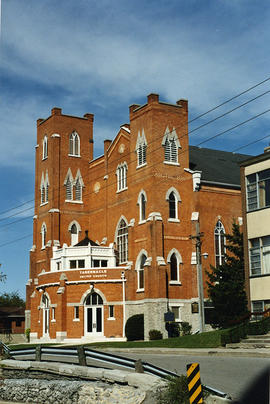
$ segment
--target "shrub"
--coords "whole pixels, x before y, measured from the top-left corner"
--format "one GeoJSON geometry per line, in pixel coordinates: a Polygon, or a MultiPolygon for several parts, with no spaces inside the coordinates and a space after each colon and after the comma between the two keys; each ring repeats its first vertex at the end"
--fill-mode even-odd
{"type": "Polygon", "coordinates": [[[182,322],[180,326],[181,335],[190,335],[191,333],[192,326],[187,322],[182,322]]]}
{"type": "Polygon", "coordinates": [[[168,378],[168,382],[167,387],[161,389],[157,391],[156,399],[157,404],[190,404],[189,398],[188,385],[187,380],[187,376],[182,375],[178,377],[172,377],[168,378]]]}
{"type": "Polygon", "coordinates": [[[149,331],[149,339],[152,340],[158,340],[163,339],[163,335],[162,334],[159,330],[153,329],[149,331]]]}
{"type": "Polygon", "coordinates": [[[144,338],[144,315],[142,314],[136,314],[129,318],[126,323],[125,328],[125,334],[127,338],[128,341],[143,340],[144,338]]]}
{"type": "Polygon", "coordinates": [[[25,335],[28,343],[29,341],[30,343],[30,328],[27,328],[25,331],[25,335]]]}

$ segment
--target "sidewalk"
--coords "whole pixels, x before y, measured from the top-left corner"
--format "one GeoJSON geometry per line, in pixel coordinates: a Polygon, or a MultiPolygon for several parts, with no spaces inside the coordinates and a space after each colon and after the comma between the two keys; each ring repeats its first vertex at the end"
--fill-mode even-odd
{"type": "MultiPolygon", "coordinates": [[[[223,356],[246,357],[270,358],[270,348],[210,348],[164,348],[160,347],[146,348],[113,348],[94,347],[88,347],[97,351],[114,352],[140,353],[151,354],[165,354],[203,356],[223,356]]],[[[76,346],[76,344],[59,344],[59,346],[76,346]]]]}

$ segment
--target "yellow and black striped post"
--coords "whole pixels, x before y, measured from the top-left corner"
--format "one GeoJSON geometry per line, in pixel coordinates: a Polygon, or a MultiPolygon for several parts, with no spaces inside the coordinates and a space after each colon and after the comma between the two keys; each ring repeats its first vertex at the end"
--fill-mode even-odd
{"type": "Polygon", "coordinates": [[[188,382],[189,396],[190,404],[192,404],[203,403],[202,388],[200,377],[200,373],[199,364],[197,363],[193,363],[191,364],[187,364],[187,376],[188,382]]]}

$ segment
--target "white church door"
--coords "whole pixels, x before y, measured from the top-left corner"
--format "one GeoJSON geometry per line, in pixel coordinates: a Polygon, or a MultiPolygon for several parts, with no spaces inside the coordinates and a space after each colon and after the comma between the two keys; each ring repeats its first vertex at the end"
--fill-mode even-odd
{"type": "Polygon", "coordinates": [[[85,336],[89,336],[96,337],[103,336],[104,333],[103,328],[103,312],[104,314],[103,305],[103,301],[100,295],[94,292],[87,296],[85,300],[84,317],[84,322],[85,336]]]}

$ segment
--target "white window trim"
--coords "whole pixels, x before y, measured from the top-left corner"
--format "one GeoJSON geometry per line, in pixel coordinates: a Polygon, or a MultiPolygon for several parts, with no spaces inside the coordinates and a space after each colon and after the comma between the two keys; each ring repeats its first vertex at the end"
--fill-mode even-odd
{"type": "Polygon", "coordinates": [[[116,193],[119,193],[124,191],[128,189],[127,184],[127,175],[128,167],[126,162],[123,162],[117,166],[116,172],[117,180],[117,189],[116,193]],[[124,186],[122,188],[122,182],[124,182],[124,186]]]}
{"type": "Polygon", "coordinates": [[[43,222],[41,228],[41,248],[42,250],[46,248],[46,239],[47,231],[47,227],[45,222],[43,222]],[[45,231],[45,238],[44,235],[44,229],[45,231]]]}
{"type": "Polygon", "coordinates": [[[146,223],[146,212],[145,213],[145,217],[143,220],[142,217],[142,205],[141,196],[143,195],[145,199],[145,208],[146,210],[147,201],[147,197],[146,192],[142,189],[139,193],[137,201],[137,205],[139,206],[139,219],[138,224],[141,224],[146,223]]]}
{"type": "Polygon", "coordinates": [[[128,241],[128,222],[126,218],[122,215],[121,216],[117,224],[115,232],[115,237],[114,239],[118,250],[119,256],[119,264],[123,264],[127,262],[128,262],[128,246],[129,248],[128,241]],[[122,261],[120,258],[120,254],[121,256],[118,246],[119,246],[118,242],[119,238],[121,238],[124,236],[122,235],[120,236],[118,235],[119,231],[119,227],[122,220],[124,220],[127,229],[127,233],[125,234],[126,248],[125,246],[126,256],[126,260],[122,261]]]}
{"type": "Polygon", "coordinates": [[[141,134],[139,130],[136,143],[136,147],[135,149],[137,156],[137,164],[136,169],[143,167],[147,165],[146,155],[147,151],[147,141],[145,135],[144,129],[143,127],[142,132],[141,134]],[[145,161],[143,161],[140,165],[139,160],[139,148],[143,146],[145,146],[145,161]]]}
{"type": "Polygon", "coordinates": [[[177,307],[178,309],[178,313],[179,317],[177,318],[175,318],[175,322],[180,322],[184,321],[182,319],[182,311],[181,309],[185,306],[183,305],[185,304],[176,302],[174,303],[175,302],[170,302],[169,304],[169,308],[172,312],[172,307],[177,307]]]}
{"type": "MultiPolygon", "coordinates": [[[[136,293],[144,292],[145,290],[144,286],[143,288],[141,288],[139,287],[140,283],[140,272],[143,272],[143,276],[144,274],[144,269],[146,265],[146,263],[145,261],[144,268],[140,268],[141,261],[142,255],[144,255],[146,256],[146,260],[147,262],[148,255],[146,250],[142,249],[139,253],[137,257],[135,266],[137,273],[137,286],[136,293]]],[[[144,285],[145,283],[145,278],[144,280],[144,285]]]]}
{"type": "Polygon", "coordinates": [[[221,234],[225,235],[224,236],[224,245],[225,246],[226,240],[225,234],[226,234],[224,225],[220,219],[217,220],[214,231],[214,240],[215,258],[215,264],[216,266],[217,256],[219,257],[219,265],[222,265],[222,257],[224,257],[225,256],[226,248],[224,247],[224,249],[222,252],[221,243],[221,234]],[[216,236],[218,236],[219,250],[217,253],[216,249],[216,236]],[[217,227],[218,223],[222,224],[221,225],[221,227],[217,227]],[[222,232],[219,230],[223,230],[224,233],[220,233],[222,232]]]}
{"type": "Polygon", "coordinates": [[[43,144],[42,153],[42,160],[46,160],[48,157],[48,137],[45,135],[43,139],[42,146],[43,144]]]}
{"type": "MultiPolygon", "coordinates": [[[[172,285],[182,285],[182,283],[180,279],[180,269],[183,264],[182,258],[180,253],[179,252],[179,251],[174,248],[169,252],[169,253],[167,257],[167,262],[169,266],[169,270],[170,268],[170,263],[171,257],[174,253],[175,254],[177,261],[177,279],[175,280],[169,280],[169,284],[172,285]]],[[[169,275],[171,275],[170,273],[169,275]]]]}
{"type": "Polygon", "coordinates": [[[179,193],[176,188],[172,187],[168,189],[166,195],[166,200],[168,203],[168,209],[169,207],[169,197],[172,192],[174,193],[175,199],[175,208],[176,216],[177,217],[173,218],[168,217],[168,222],[180,223],[179,214],[179,205],[181,201],[181,198],[179,193]]]}
{"type": "Polygon", "coordinates": [[[167,125],[162,141],[162,145],[164,149],[164,164],[174,165],[176,166],[180,166],[179,160],[178,149],[182,148],[181,147],[180,142],[178,138],[178,136],[174,127],[173,127],[172,131],[170,131],[168,126],[167,125]],[[176,148],[177,152],[176,157],[176,161],[172,161],[171,159],[172,157],[170,154],[170,160],[165,160],[165,150],[166,140],[170,141],[174,141],[175,143],[176,148]]]}
{"type": "Polygon", "coordinates": [[[68,156],[73,157],[81,157],[80,152],[80,137],[76,131],[74,131],[70,134],[69,139],[69,151],[68,156]],[[75,140],[76,136],[78,139],[78,154],[75,154],[75,140]],[[70,153],[70,144],[72,141],[72,153],[70,153]]]}

